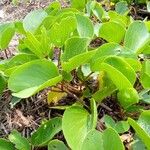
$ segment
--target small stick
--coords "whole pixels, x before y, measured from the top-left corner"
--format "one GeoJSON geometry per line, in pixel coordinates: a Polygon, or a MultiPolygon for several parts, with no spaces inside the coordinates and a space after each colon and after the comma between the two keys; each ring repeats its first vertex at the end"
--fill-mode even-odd
{"type": "Polygon", "coordinates": [[[8,59],[8,57],[6,49],[5,48],[4,52],[7,59],[8,59]]]}

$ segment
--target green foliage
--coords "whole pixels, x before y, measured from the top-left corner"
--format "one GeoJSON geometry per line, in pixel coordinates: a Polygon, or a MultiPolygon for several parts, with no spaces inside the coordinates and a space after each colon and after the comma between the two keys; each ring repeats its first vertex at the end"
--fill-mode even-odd
{"type": "Polygon", "coordinates": [[[1,74],[0,76],[0,96],[3,92],[3,91],[6,87],[6,83],[5,79],[1,74]]]}
{"type": "Polygon", "coordinates": [[[138,121],[139,122],[137,122],[130,118],[128,119],[129,123],[133,128],[139,137],[143,142],[147,148],[149,150],[150,148],[150,142],[149,144],[150,136],[149,128],[150,116],[150,111],[148,110],[149,111],[144,111],[141,115],[138,121]]]}
{"type": "Polygon", "coordinates": [[[104,39],[108,42],[114,42],[119,43],[123,40],[125,33],[125,28],[120,24],[116,22],[105,22],[107,23],[103,23],[100,27],[99,34],[100,37],[104,39]],[[116,33],[117,31],[117,35],[116,33]]]}
{"type": "Polygon", "coordinates": [[[61,81],[61,77],[58,72],[58,70],[54,64],[50,61],[44,59],[42,60],[37,60],[26,63],[17,68],[11,75],[8,81],[8,86],[14,93],[12,94],[16,97],[25,98],[29,97],[43,89],[49,86],[55,85],[56,83],[61,81]]]}
{"type": "Polygon", "coordinates": [[[121,121],[115,122],[110,116],[106,115],[104,116],[104,120],[106,127],[110,128],[110,127],[115,129],[118,133],[123,133],[128,131],[130,127],[127,121],[121,121]]]}
{"type": "Polygon", "coordinates": [[[35,10],[31,12],[21,21],[16,21],[12,23],[5,23],[0,25],[0,47],[1,51],[6,50],[15,33],[20,35],[17,54],[6,60],[0,60],[0,96],[7,89],[11,91],[13,97],[11,103],[12,107],[22,99],[26,99],[44,90],[50,90],[47,94],[48,103],[57,102],[63,97],[69,96],[76,100],[76,103],[71,106],[56,106],[55,109],[60,109],[65,110],[63,117],[57,117],[45,122],[27,139],[21,136],[17,131],[13,131],[8,137],[9,141],[0,138],[0,149],[5,150],[11,150],[15,149],[26,150],[36,147],[48,147],[49,150],[65,150],[69,149],[76,150],[125,150],[119,134],[126,132],[130,132],[129,123],[135,131],[138,137],[138,144],[145,145],[149,150],[150,132],[150,115],[149,111],[143,111],[144,107],[150,103],[150,98],[149,94],[150,88],[150,63],[149,59],[150,51],[150,26],[149,21],[145,21],[134,20],[130,15],[130,10],[128,6],[132,1],[114,1],[118,2],[115,6],[115,11],[111,10],[106,11],[99,2],[88,0],[70,0],[71,8],[61,8],[61,4],[57,1],[52,2],[46,9],[35,10]],[[102,101],[106,100],[108,96],[113,96],[113,103],[117,103],[120,110],[122,120],[115,121],[109,116],[104,116],[103,121],[106,129],[101,129],[98,131],[101,119],[98,118],[97,109],[101,105],[102,101]],[[126,121],[128,114],[137,111],[141,114],[137,122],[130,118],[126,121]],[[66,141],[65,145],[62,141],[57,140],[55,135],[62,131],[66,141]],[[143,103],[142,107],[139,106],[139,100],[143,103]],[[144,61],[139,60],[141,57],[144,61]]]}
{"type": "Polygon", "coordinates": [[[35,33],[39,27],[42,23],[45,18],[46,18],[48,14],[43,10],[35,10],[31,12],[24,18],[23,23],[24,30],[27,32],[30,32],[35,33]]]}
{"type": "Polygon", "coordinates": [[[62,119],[58,117],[57,117],[53,119],[51,119],[51,120],[44,123],[39,127],[37,131],[33,133],[31,137],[31,141],[32,145],[37,146],[43,146],[48,144],[48,143],[54,136],[56,134],[60,131],[61,131],[61,127],[62,129],[61,125],[62,119]]]}
{"type": "Polygon", "coordinates": [[[146,46],[149,42],[150,36],[149,32],[148,32],[146,27],[144,23],[140,21],[136,21],[134,22],[131,24],[130,24],[126,33],[124,43],[125,47],[129,48],[132,52],[133,51],[137,53],[139,53],[143,50],[141,49],[146,46]]]}
{"type": "Polygon", "coordinates": [[[57,140],[53,140],[49,142],[48,146],[48,150],[68,150],[68,149],[62,141],[57,140]]]}
{"type": "Polygon", "coordinates": [[[21,150],[30,150],[31,149],[31,145],[30,145],[28,140],[20,135],[20,133],[18,133],[18,132],[14,130],[15,131],[11,131],[13,132],[9,135],[9,140],[14,144],[15,144],[16,149],[21,150]]]}
{"type": "Polygon", "coordinates": [[[4,139],[0,139],[0,149],[5,150],[15,150],[15,149],[14,145],[10,142],[4,139]]]}
{"type": "Polygon", "coordinates": [[[4,24],[0,24],[0,50],[2,50],[6,48],[7,48],[8,45],[14,35],[15,31],[15,28],[14,23],[6,23],[4,24]]]}

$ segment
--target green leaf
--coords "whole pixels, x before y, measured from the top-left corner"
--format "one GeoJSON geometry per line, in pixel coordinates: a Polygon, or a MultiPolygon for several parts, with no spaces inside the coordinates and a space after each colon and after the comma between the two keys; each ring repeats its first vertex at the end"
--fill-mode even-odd
{"type": "Polygon", "coordinates": [[[126,1],[120,1],[122,2],[118,2],[115,6],[115,8],[116,12],[122,15],[126,15],[129,11],[128,5],[126,1]]]}
{"type": "Polygon", "coordinates": [[[90,19],[87,17],[80,14],[76,14],[77,24],[77,30],[79,34],[80,37],[85,38],[92,38],[94,34],[94,27],[90,19]]]}
{"type": "Polygon", "coordinates": [[[142,127],[140,127],[140,126],[137,122],[130,118],[128,118],[128,121],[129,123],[133,128],[139,137],[143,142],[147,148],[149,150],[150,150],[150,143],[149,140],[150,142],[150,137],[142,127]]]}
{"type": "Polygon", "coordinates": [[[119,136],[115,130],[111,128],[107,128],[109,129],[104,130],[103,134],[103,138],[104,144],[103,142],[104,148],[106,150],[125,150],[124,146],[119,136]]]}
{"type": "Polygon", "coordinates": [[[120,121],[116,123],[115,130],[119,133],[123,133],[128,131],[130,127],[127,121],[120,121]]]}
{"type": "Polygon", "coordinates": [[[55,15],[61,8],[61,6],[60,2],[56,1],[53,1],[53,3],[52,1],[48,7],[46,7],[45,11],[50,15],[55,15]]]}
{"type": "Polygon", "coordinates": [[[150,110],[145,110],[147,111],[143,111],[140,116],[137,123],[139,124],[142,129],[143,127],[143,129],[149,136],[150,138],[150,110]]]}
{"type": "Polygon", "coordinates": [[[107,115],[104,116],[104,121],[107,128],[109,128],[115,126],[116,123],[115,122],[112,118],[113,117],[111,117],[107,115]]]}
{"type": "Polygon", "coordinates": [[[132,150],[147,150],[143,142],[138,138],[137,138],[132,142],[131,146],[132,150]]]}
{"type": "Polygon", "coordinates": [[[135,72],[138,72],[139,71],[140,73],[142,66],[140,62],[137,58],[135,59],[136,58],[131,58],[127,57],[129,58],[125,58],[125,61],[133,68],[135,72]]]}
{"type": "Polygon", "coordinates": [[[11,40],[14,35],[15,31],[15,25],[12,23],[6,23],[4,24],[0,24],[0,50],[4,50],[6,47],[7,49],[7,47],[11,40]]]}
{"type": "Polygon", "coordinates": [[[40,9],[39,10],[35,10],[29,13],[28,14],[24,19],[23,22],[23,26],[26,32],[28,32],[35,33],[42,23],[43,21],[47,16],[48,15],[44,10],[40,9]]]}
{"type": "Polygon", "coordinates": [[[62,62],[62,68],[67,72],[69,72],[78,67],[81,65],[83,65],[89,62],[91,58],[92,58],[96,51],[93,50],[93,51],[84,52],[84,53],[77,55],[73,57],[66,62],[62,62]]]}
{"type": "Polygon", "coordinates": [[[23,27],[23,22],[21,21],[17,21],[15,22],[14,23],[16,32],[22,34],[26,35],[24,34],[26,33],[23,27]]]}
{"type": "Polygon", "coordinates": [[[97,122],[97,115],[98,117],[97,112],[97,107],[94,99],[92,98],[90,101],[91,105],[90,103],[91,109],[91,121],[92,125],[91,123],[91,128],[94,128],[92,129],[96,128],[97,122]]]}
{"type": "Polygon", "coordinates": [[[11,108],[12,108],[18,103],[22,100],[21,98],[13,97],[11,99],[10,106],[11,104],[11,108]]]}
{"type": "Polygon", "coordinates": [[[134,88],[124,88],[126,89],[121,89],[117,95],[118,99],[118,100],[123,107],[127,109],[127,107],[131,106],[131,105],[139,102],[139,98],[138,93],[134,88]]]}
{"type": "Polygon", "coordinates": [[[89,39],[87,38],[71,37],[73,38],[68,39],[65,44],[64,52],[61,58],[62,62],[62,66],[65,71],[68,72],[69,72],[77,67],[78,67],[83,64],[87,63],[92,57],[95,53],[95,51],[89,51],[88,53],[87,48],[89,44],[89,39]]]}
{"type": "Polygon", "coordinates": [[[6,81],[4,77],[0,74],[0,95],[1,95],[3,91],[6,87],[6,81]]]}
{"type": "Polygon", "coordinates": [[[37,146],[43,146],[47,145],[50,140],[54,137],[54,135],[61,131],[62,121],[62,119],[58,117],[57,117],[55,118],[54,118],[41,125],[37,130],[37,131],[33,133],[31,137],[31,141],[32,145],[37,146]]]}
{"type": "Polygon", "coordinates": [[[31,145],[30,145],[28,140],[26,138],[22,137],[18,131],[14,130],[14,132],[13,130],[9,136],[9,140],[14,144],[15,144],[16,149],[21,150],[31,150],[31,145]]]}
{"type": "Polygon", "coordinates": [[[110,21],[116,22],[123,26],[125,28],[129,26],[127,25],[129,25],[131,21],[130,22],[130,17],[128,16],[122,15],[116,12],[117,11],[111,11],[111,9],[108,13],[109,17],[110,17],[110,21]]]}
{"type": "Polygon", "coordinates": [[[58,46],[60,46],[64,45],[64,42],[70,37],[72,32],[76,29],[77,24],[76,22],[76,18],[73,16],[69,16],[65,18],[64,18],[59,22],[61,23],[56,22],[51,28],[52,29],[50,29],[48,34],[50,39],[52,43],[58,46]]]}
{"type": "Polygon", "coordinates": [[[150,104],[150,89],[146,89],[142,90],[139,94],[141,102],[142,101],[148,104],[150,104]]]}
{"type": "Polygon", "coordinates": [[[34,55],[30,54],[19,54],[17,55],[16,55],[13,57],[3,65],[5,69],[4,68],[4,73],[9,76],[17,67],[23,64],[34,60],[38,58],[34,55]]]}
{"type": "Polygon", "coordinates": [[[144,62],[142,66],[141,75],[141,79],[140,80],[142,84],[142,85],[145,89],[149,89],[150,87],[150,82],[147,81],[150,81],[150,61],[148,60],[144,62]]]}
{"type": "Polygon", "coordinates": [[[109,76],[112,80],[115,85],[120,89],[121,89],[132,87],[131,84],[132,86],[135,82],[136,78],[136,74],[132,67],[128,64],[125,60],[118,56],[110,56],[106,58],[102,64],[101,62],[100,69],[101,70],[103,70],[107,72],[109,76]],[[118,81],[120,80],[121,82],[118,81]],[[125,83],[120,83],[123,82],[125,83]]]}
{"type": "Polygon", "coordinates": [[[102,133],[96,130],[93,130],[89,132],[86,137],[83,143],[81,150],[104,150],[103,146],[103,142],[102,133]]]}
{"type": "Polygon", "coordinates": [[[38,38],[31,33],[29,32],[26,33],[26,38],[24,42],[24,43],[30,51],[34,53],[34,54],[40,58],[43,58],[47,56],[50,51],[49,41],[48,36],[46,32],[46,29],[44,28],[43,27],[41,31],[42,33],[40,38],[42,39],[36,39],[38,38]]]}
{"type": "Polygon", "coordinates": [[[89,113],[83,108],[79,106],[73,106],[67,109],[66,110],[63,116],[62,123],[62,127],[65,138],[66,139],[68,144],[71,148],[71,149],[76,150],[76,149],[80,150],[82,146],[84,140],[90,130],[92,130],[91,126],[91,122],[89,113]]]}
{"type": "Polygon", "coordinates": [[[14,145],[10,142],[4,139],[0,138],[0,149],[3,150],[15,150],[15,149],[14,145]]]}
{"type": "Polygon", "coordinates": [[[119,55],[121,52],[123,48],[118,44],[116,43],[108,43],[104,44],[98,48],[97,49],[95,55],[92,57],[91,62],[91,67],[92,71],[96,71],[97,63],[99,63],[103,62],[106,57],[112,55],[119,55]]]}
{"type": "Polygon", "coordinates": [[[67,61],[71,58],[75,56],[83,53],[87,51],[87,48],[89,44],[89,39],[87,38],[73,37],[71,38],[70,38],[66,41],[64,50],[64,54],[62,55],[62,59],[63,61],[67,61]]]}
{"type": "Polygon", "coordinates": [[[139,53],[143,50],[141,49],[148,44],[150,40],[149,41],[150,37],[149,39],[149,33],[144,23],[145,22],[138,21],[136,21],[131,24],[129,26],[126,33],[124,41],[124,46],[130,49],[130,51],[134,51],[135,53],[139,53]]]}
{"type": "Polygon", "coordinates": [[[8,81],[8,85],[9,89],[13,91],[13,96],[22,98],[26,98],[31,96],[43,89],[49,86],[55,85],[56,84],[61,81],[62,77],[60,76],[59,75],[57,67],[50,61],[44,59],[42,60],[37,60],[30,62],[24,64],[17,68],[11,75],[8,81]]]}
{"type": "Polygon", "coordinates": [[[48,146],[48,150],[69,150],[63,142],[58,140],[53,140],[49,142],[48,146]]]}
{"type": "Polygon", "coordinates": [[[123,40],[125,33],[126,30],[125,29],[122,25],[116,22],[115,22],[109,21],[111,22],[102,23],[102,24],[99,30],[99,36],[104,39],[108,42],[114,42],[119,43],[123,40]]]}
{"type": "Polygon", "coordinates": [[[99,90],[95,93],[94,93],[92,97],[96,100],[95,101],[100,103],[102,100],[108,96],[110,96],[115,90],[116,92],[116,87],[111,81],[109,85],[108,83],[109,86],[106,86],[99,90]]]}
{"type": "Polygon", "coordinates": [[[71,7],[81,10],[83,10],[84,9],[86,4],[86,0],[70,0],[71,4],[71,7]]]}
{"type": "Polygon", "coordinates": [[[110,127],[115,129],[118,133],[123,133],[128,131],[130,127],[127,121],[121,121],[115,122],[110,116],[106,115],[104,117],[104,121],[107,128],[111,128],[110,127]]]}
{"type": "Polygon", "coordinates": [[[105,13],[103,8],[100,3],[99,3],[95,1],[89,1],[86,6],[87,12],[87,13],[89,17],[93,14],[100,20],[101,20],[104,13],[105,13]]]}

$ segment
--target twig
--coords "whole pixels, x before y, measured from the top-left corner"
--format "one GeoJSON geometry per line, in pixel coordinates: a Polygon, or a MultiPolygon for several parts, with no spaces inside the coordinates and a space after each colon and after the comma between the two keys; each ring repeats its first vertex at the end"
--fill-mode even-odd
{"type": "Polygon", "coordinates": [[[99,105],[109,111],[112,111],[112,109],[108,107],[108,106],[103,103],[102,103],[99,105]]]}
{"type": "Polygon", "coordinates": [[[6,49],[5,48],[4,52],[7,59],[8,59],[8,57],[6,49]]]}

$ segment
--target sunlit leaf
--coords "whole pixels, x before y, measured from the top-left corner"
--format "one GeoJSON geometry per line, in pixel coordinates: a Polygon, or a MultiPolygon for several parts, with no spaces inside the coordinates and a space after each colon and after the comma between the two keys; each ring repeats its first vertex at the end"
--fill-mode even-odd
{"type": "Polygon", "coordinates": [[[150,88],[150,82],[147,81],[150,81],[150,61],[148,60],[144,62],[142,66],[141,76],[141,80],[140,80],[144,88],[150,88]]]}
{"type": "Polygon", "coordinates": [[[125,29],[122,25],[116,22],[105,22],[107,23],[102,23],[102,24],[99,30],[99,36],[109,42],[114,42],[119,43],[123,40],[125,33],[126,30],[125,29]]]}
{"type": "Polygon", "coordinates": [[[0,50],[4,50],[6,47],[7,49],[7,47],[11,40],[14,35],[15,31],[15,25],[12,23],[6,23],[4,24],[0,24],[0,50]]]}
{"type": "Polygon", "coordinates": [[[51,28],[52,29],[50,29],[48,34],[51,41],[53,43],[58,46],[62,46],[65,42],[71,35],[71,33],[75,30],[77,25],[75,16],[69,16],[65,18],[64,18],[59,22],[61,23],[56,22],[51,28]]]}
{"type": "Polygon", "coordinates": [[[71,7],[81,10],[85,8],[86,2],[86,0],[70,0],[71,4],[71,7]]]}
{"type": "Polygon", "coordinates": [[[129,26],[126,33],[124,42],[124,46],[129,48],[131,52],[132,51],[133,51],[137,53],[137,52],[139,53],[143,47],[147,44],[148,44],[150,38],[149,37],[149,33],[144,23],[140,21],[136,21],[131,24],[129,26]]]}
{"type": "Polygon", "coordinates": [[[107,128],[109,129],[104,130],[103,134],[104,148],[106,150],[125,150],[124,146],[119,136],[115,130],[111,128],[107,128]],[[109,140],[109,144],[108,142],[109,140]]]}
{"type": "Polygon", "coordinates": [[[81,150],[104,150],[103,146],[103,142],[102,133],[96,130],[93,130],[89,132],[85,138],[85,139],[82,146],[81,150]]]}
{"type": "MultiPolygon", "coordinates": [[[[136,133],[146,146],[148,149],[149,150],[150,150],[150,144],[149,140],[150,142],[150,137],[146,132],[137,122],[130,118],[128,118],[128,121],[131,126],[132,126],[136,133]]],[[[147,123],[146,125],[148,125],[147,123]]]]}
{"type": "Polygon", "coordinates": [[[46,13],[47,12],[41,9],[38,10],[30,11],[32,12],[28,13],[28,15],[24,18],[23,22],[23,26],[25,30],[25,31],[33,33],[35,33],[39,27],[42,23],[45,18],[46,18],[48,14],[46,13]]]}
{"type": "Polygon", "coordinates": [[[92,38],[94,34],[94,27],[91,21],[88,17],[78,14],[76,14],[77,24],[77,29],[80,37],[85,38],[89,38],[87,37],[92,38]]]}
{"type": "Polygon", "coordinates": [[[66,110],[63,116],[62,123],[62,127],[65,138],[66,139],[69,146],[74,150],[74,149],[78,149],[80,150],[82,146],[84,140],[89,131],[92,130],[91,125],[90,114],[83,108],[79,106],[74,106],[67,109],[66,110]]]}
{"type": "Polygon", "coordinates": [[[9,89],[13,91],[14,93],[12,94],[16,97],[25,98],[29,97],[43,89],[49,86],[55,85],[56,84],[61,81],[62,76],[59,76],[58,70],[56,66],[50,61],[44,59],[42,60],[37,60],[30,62],[24,64],[17,68],[11,75],[8,81],[8,85],[9,89]]]}
{"type": "Polygon", "coordinates": [[[63,142],[58,140],[53,140],[49,142],[48,146],[48,150],[69,150],[63,142]]]}
{"type": "Polygon", "coordinates": [[[34,132],[31,137],[31,141],[32,145],[37,146],[43,146],[48,144],[48,143],[54,136],[56,134],[60,131],[61,131],[61,125],[62,119],[58,117],[54,118],[41,125],[37,130],[37,131],[34,132]]]}
{"type": "Polygon", "coordinates": [[[14,132],[13,130],[9,136],[9,140],[14,144],[15,144],[15,147],[19,150],[30,150],[31,149],[31,145],[30,145],[28,140],[26,138],[22,137],[18,131],[14,130],[14,132]]]}

